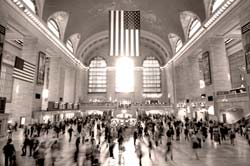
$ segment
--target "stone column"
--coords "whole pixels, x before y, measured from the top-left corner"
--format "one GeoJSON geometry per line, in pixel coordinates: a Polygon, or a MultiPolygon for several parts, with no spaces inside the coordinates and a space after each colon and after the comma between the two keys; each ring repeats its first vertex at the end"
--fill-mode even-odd
{"type": "Polygon", "coordinates": [[[116,97],[115,87],[115,83],[116,81],[115,78],[115,67],[109,67],[107,71],[107,97],[112,99],[112,100],[116,99],[117,95],[116,97]]]}
{"type": "MultiPolygon", "coordinates": [[[[231,89],[230,71],[228,58],[226,52],[225,44],[223,38],[212,38],[208,40],[208,44],[207,45],[208,47],[203,50],[203,54],[205,51],[209,51],[210,62],[211,74],[212,84],[205,87],[206,96],[215,96],[216,92],[219,91],[227,91],[231,89]]],[[[219,119],[220,115],[220,109],[216,103],[217,102],[210,102],[209,105],[214,105],[215,113],[215,114],[219,119]]]]}
{"type": "Polygon", "coordinates": [[[188,62],[187,68],[186,69],[188,76],[188,87],[187,87],[189,99],[192,100],[197,98],[200,97],[201,93],[200,88],[200,73],[199,62],[198,55],[194,56],[189,56],[187,60],[188,62]]]}
{"type": "Polygon", "coordinates": [[[182,62],[177,65],[175,63],[175,78],[176,94],[176,102],[183,102],[187,99],[186,98],[188,88],[187,83],[188,85],[188,80],[186,70],[187,70],[185,66],[185,61],[182,62]]]}
{"type": "Polygon", "coordinates": [[[173,77],[174,75],[173,64],[171,64],[166,68],[164,70],[166,77],[165,79],[167,88],[167,95],[169,104],[175,104],[175,91],[174,84],[175,86],[173,77]]]}
{"type": "MultiPolygon", "coordinates": [[[[244,9],[241,10],[240,17],[240,26],[243,27],[247,25],[248,23],[249,25],[250,19],[250,14],[249,9],[250,5],[249,3],[245,5],[244,4],[244,9]]],[[[244,75],[245,83],[245,87],[247,91],[249,98],[250,101],[250,74],[249,74],[245,71],[240,72],[244,75]]],[[[250,32],[249,31],[244,34],[242,34],[242,42],[244,49],[244,56],[245,56],[247,52],[246,51],[246,45],[249,44],[249,33],[248,35],[246,34],[250,32]]],[[[250,112],[250,110],[244,110],[244,116],[248,115],[250,112]]],[[[248,106],[250,109],[250,102],[248,102],[248,106]]]]}
{"type": "Polygon", "coordinates": [[[48,100],[51,101],[57,102],[61,98],[63,98],[64,90],[64,82],[65,72],[62,58],[58,57],[51,57],[50,60],[50,65],[49,82],[49,93],[48,100]]]}
{"type": "Polygon", "coordinates": [[[64,87],[64,91],[63,96],[64,102],[73,103],[74,101],[74,97],[75,85],[76,69],[73,67],[65,66],[65,74],[64,87]]]}
{"type": "Polygon", "coordinates": [[[134,102],[140,102],[138,103],[142,102],[143,98],[143,87],[142,89],[143,83],[143,69],[139,67],[137,67],[134,72],[134,102]]]}
{"type": "Polygon", "coordinates": [[[85,102],[89,101],[88,100],[88,70],[84,70],[84,72],[83,70],[81,74],[82,76],[82,83],[81,87],[82,95],[81,99],[85,102]]]}
{"type": "Polygon", "coordinates": [[[229,64],[228,58],[226,52],[224,40],[223,38],[211,38],[209,41],[209,50],[211,73],[212,80],[212,84],[211,85],[206,87],[206,94],[208,95],[212,95],[218,91],[226,91],[231,89],[230,73],[229,64]]]}
{"type": "Polygon", "coordinates": [[[162,69],[160,70],[161,74],[161,91],[162,95],[161,98],[161,102],[165,102],[163,103],[169,102],[168,97],[168,89],[167,78],[167,74],[164,69],[162,69]]]}
{"type": "Polygon", "coordinates": [[[82,87],[83,87],[85,82],[87,81],[83,79],[83,75],[85,71],[86,73],[86,70],[84,69],[77,68],[76,71],[76,81],[75,96],[74,103],[76,103],[82,100],[83,98],[83,94],[82,87]]]}
{"type": "MultiPolygon", "coordinates": [[[[35,93],[37,93],[41,94],[42,88],[43,87],[36,86],[36,69],[35,71],[34,82],[32,83],[20,80],[21,79],[14,79],[13,86],[12,101],[11,105],[12,109],[7,113],[10,113],[12,119],[18,122],[20,122],[21,118],[25,119],[25,124],[31,123],[31,119],[32,111],[36,109],[41,109],[41,99],[35,99],[35,93]]],[[[28,36],[24,38],[23,44],[23,48],[21,58],[30,63],[37,65],[38,56],[38,52],[37,39],[28,36]]]]}

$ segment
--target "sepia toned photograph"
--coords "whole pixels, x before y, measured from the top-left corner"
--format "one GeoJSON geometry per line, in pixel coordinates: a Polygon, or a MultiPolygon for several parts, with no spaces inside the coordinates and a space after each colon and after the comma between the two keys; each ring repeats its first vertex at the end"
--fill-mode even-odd
{"type": "Polygon", "coordinates": [[[250,166],[250,34],[250,0],[0,0],[0,162],[0,166],[250,166]]]}

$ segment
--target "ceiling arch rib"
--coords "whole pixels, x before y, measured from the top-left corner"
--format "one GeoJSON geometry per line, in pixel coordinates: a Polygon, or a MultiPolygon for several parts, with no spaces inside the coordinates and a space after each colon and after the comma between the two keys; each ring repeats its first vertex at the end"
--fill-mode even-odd
{"type": "Polygon", "coordinates": [[[37,12],[38,16],[42,18],[43,14],[43,12],[45,0],[35,0],[37,7],[37,12]]]}
{"type": "Polygon", "coordinates": [[[60,38],[63,42],[64,38],[64,37],[67,25],[69,18],[69,14],[67,12],[63,11],[59,11],[54,13],[48,18],[47,22],[48,21],[52,19],[56,22],[59,28],[60,36],[60,38]]]}
{"type": "Polygon", "coordinates": [[[197,14],[202,21],[206,19],[206,13],[203,0],[190,0],[186,1],[180,0],[169,1],[165,0],[158,0],[156,4],[154,1],[148,0],[119,0],[121,1],[113,0],[106,0],[91,2],[93,1],[81,0],[76,1],[62,0],[46,0],[44,5],[43,14],[43,19],[47,20],[49,16],[58,11],[67,11],[70,15],[67,26],[64,36],[64,40],[68,38],[72,34],[76,32],[82,34],[80,43],[82,43],[93,35],[98,33],[109,29],[109,21],[108,16],[109,10],[140,10],[141,14],[141,29],[152,33],[160,37],[170,48],[170,44],[168,38],[168,33],[174,33],[181,37],[182,41],[185,41],[183,30],[179,17],[180,11],[190,11],[197,14]]]}
{"type": "Polygon", "coordinates": [[[74,50],[72,41],[69,39],[66,41],[66,46],[69,50],[70,51],[73,53],[74,53],[74,50]]]}
{"type": "Polygon", "coordinates": [[[226,0],[211,0],[210,5],[210,9],[209,7],[210,11],[210,15],[214,14],[217,10],[225,1],[226,0]]]}
{"type": "Polygon", "coordinates": [[[34,0],[23,0],[23,1],[28,8],[33,12],[36,14],[38,13],[36,1],[34,0]]]}
{"type": "MultiPolygon", "coordinates": [[[[88,53],[89,51],[94,49],[96,45],[103,43],[108,42],[109,38],[108,37],[108,31],[103,31],[92,36],[85,41],[80,45],[76,55],[79,59],[83,61],[88,53]]],[[[166,59],[170,59],[172,55],[172,52],[170,47],[159,37],[153,34],[146,31],[141,31],[141,41],[149,43],[157,49],[161,54],[165,60],[166,62],[166,59]]]]}
{"type": "Polygon", "coordinates": [[[200,23],[200,18],[194,13],[190,11],[184,11],[180,13],[180,19],[183,30],[185,36],[185,40],[186,42],[189,38],[189,34],[190,28],[194,20],[198,20],[200,23]]]}
{"type": "Polygon", "coordinates": [[[53,34],[58,38],[60,38],[60,29],[57,22],[55,20],[51,18],[51,19],[48,20],[47,25],[50,31],[52,31],[53,34]]]}
{"type": "Polygon", "coordinates": [[[173,33],[171,33],[168,35],[169,39],[172,49],[172,50],[174,54],[179,51],[180,47],[181,48],[183,43],[180,37],[177,35],[173,33]],[[180,43],[181,41],[181,45],[179,45],[180,43]]]}
{"type": "Polygon", "coordinates": [[[211,0],[203,0],[205,9],[206,18],[208,18],[210,15],[210,8],[211,0]]]}
{"type": "Polygon", "coordinates": [[[81,37],[81,34],[80,33],[77,33],[73,34],[67,39],[66,44],[69,39],[72,43],[73,51],[74,55],[77,51],[81,37]]]}
{"type": "Polygon", "coordinates": [[[197,18],[193,20],[190,25],[188,29],[188,38],[190,38],[199,30],[201,26],[201,23],[197,18]]]}

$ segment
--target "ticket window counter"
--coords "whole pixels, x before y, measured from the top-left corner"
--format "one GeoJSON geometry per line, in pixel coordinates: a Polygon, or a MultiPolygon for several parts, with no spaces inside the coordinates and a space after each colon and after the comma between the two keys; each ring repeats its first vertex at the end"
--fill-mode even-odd
{"type": "Polygon", "coordinates": [[[48,123],[50,121],[51,123],[52,119],[52,116],[50,115],[44,115],[43,118],[43,123],[48,123]]]}
{"type": "Polygon", "coordinates": [[[70,119],[74,117],[75,115],[75,113],[66,113],[65,116],[66,119],[70,119]]]}

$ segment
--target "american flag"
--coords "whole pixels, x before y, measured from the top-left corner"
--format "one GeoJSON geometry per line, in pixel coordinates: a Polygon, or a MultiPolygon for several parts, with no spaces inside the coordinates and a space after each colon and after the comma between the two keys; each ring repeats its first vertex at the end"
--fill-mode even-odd
{"type": "Polygon", "coordinates": [[[23,81],[30,82],[28,83],[33,83],[34,81],[35,72],[36,70],[35,65],[32,64],[18,57],[16,57],[15,62],[14,68],[13,75],[14,78],[19,79],[23,81]]]}
{"type": "Polygon", "coordinates": [[[140,27],[140,11],[131,11],[115,10],[111,10],[110,12],[109,10],[110,28],[110,35],[109,33],[110,41],[110,56],[139,56],[139,41],[140,31],[139,33],[140,27]]]}

